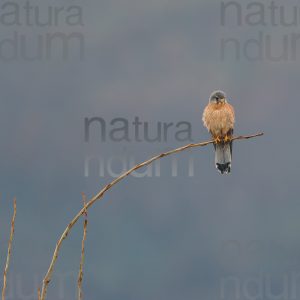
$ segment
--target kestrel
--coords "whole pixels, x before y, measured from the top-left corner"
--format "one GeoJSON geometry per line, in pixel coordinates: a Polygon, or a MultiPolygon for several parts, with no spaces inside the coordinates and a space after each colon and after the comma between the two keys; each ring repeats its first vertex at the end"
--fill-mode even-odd
{"type": "Polygon", "coordinates": [[[216,91],[211,94],[208,104],[204,110],[202,119],[205,126],[211,134],[214,140],[215,156],[215,163],[216,167],[221,174],[226,174],[230,173],[231,169],[232,153],[232,141],[231,139],[233,134],[235,119],[235,115],[233,106],[228,103],[225,92],[220,91],[216,91]]]}

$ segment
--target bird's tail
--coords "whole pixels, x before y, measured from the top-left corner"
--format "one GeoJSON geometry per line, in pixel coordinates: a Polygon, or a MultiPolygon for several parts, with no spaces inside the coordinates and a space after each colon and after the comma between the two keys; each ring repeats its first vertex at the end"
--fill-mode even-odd
{"type": "Polygon", "coordinates": [[[222,142],[215,145],[215,164],[217,169],[218,169],[221,174],[226,174],[230,173],[231,169],[232,153],[232,142],[228,142],[226,143],[222,142]]]}

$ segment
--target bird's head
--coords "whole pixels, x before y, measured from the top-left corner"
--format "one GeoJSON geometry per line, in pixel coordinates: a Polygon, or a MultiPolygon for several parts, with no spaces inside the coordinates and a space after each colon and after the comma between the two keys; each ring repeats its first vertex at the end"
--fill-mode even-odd
{"type": "Polygon", "coordinates": [[[214,91],[211,95],[209,101],[211,103],[217,104],[221,103],[225,103],[227,102],[226,95],[223,91],[214,91]]]}

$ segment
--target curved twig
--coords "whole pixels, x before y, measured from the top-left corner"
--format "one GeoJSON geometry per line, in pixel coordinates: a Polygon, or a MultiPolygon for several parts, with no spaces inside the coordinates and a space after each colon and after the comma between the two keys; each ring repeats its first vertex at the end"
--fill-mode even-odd
{"type": "MultiPolygon", "coordinates": [[[[191,148],[202,147],[215,143],[213,139],[205,142],[189,144],[160,154],[151,158],[152,159],[147,160],[142,163],[136,165],[118,177],[108,184],[102,189],[82,208],[68,225],[62,234],[57,243],[53,254],[52,259],[47,272],[43,280],[42,288],[41,293],[40,300],[45,300],[48,286],[52,277],[53,270],[58,257],[59,251],[63,241],[68,235],[72,228],[83,214],[98,200],[101,199],[106,192],[123,179],[136,170],[148,165],[157,160],[172,154],[178,153],[191,148]]],[[[258,133],[258,134],[246,136],[237,136],[232,138],[231,141],[237,140],[241,140],[255,138],[263,135],[263,133],[258,133]]]]}
{"type": "Polygon", "coordinates": [[[10,260],[11,254],[12,244],[14,233],[15,227],[16,209],[16,198],[14,198],[13,205],[13,214],[11,224],[10,236],[9,238],[7,255],[6,262],[4,270],[3,279],[2,298],[2,300],[5,300],[5,296],[7,284],[7,276],[10,260]]]}

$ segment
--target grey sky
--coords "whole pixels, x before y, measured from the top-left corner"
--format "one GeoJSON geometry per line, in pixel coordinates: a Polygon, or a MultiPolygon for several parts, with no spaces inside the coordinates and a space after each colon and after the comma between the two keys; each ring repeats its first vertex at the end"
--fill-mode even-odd
{"type": "MultiPolygon", "coordinates": [[[[264,131],[265,137],[254,140],[236,142],[234,146],[232,175],[220,176],[214,168],[212,147],[197,149],[178,155],[179,168],[183,171],[191,155],[195,162],[195,176],[189,177],[183,172],[172,178],[168,172],[171,161],[168,157],[161,164],[162,176],[149,178],[128,178],[108,193],[103,202],[96,204],[89,213],[89,224],[86,248],[86,261],[83,287],[86,299],[105,299],[112,300],[141,299],[145,300],[160,299],[222,299],[221,282],[229,276],[235,276],[241,285],[261,272],[271,277],[275,290],[281,292],[283,275],[287,274],[289,282],[292,286],[292,272],[300,273],[299,254],[299,150],[298,128],[299,96],[299,59],[274,62],[267,58],[253,62],[242,56],[239,62],[229,55],[221,61],[220,46],[222,38],[236,38],[242,45],[246,40],[258,37],[259,31],[272,35],[274,54],[282,51],[282,36],[300,31],[297,26],[286,28],[271,26],[221,27],[219,1],[185,1],[107,0],[82,2],[77,1],[30,1],[45,14],[48,5],[66,6],[77,5],[82,8],[84,26],[69,26],[65,22],[56,27],[1,26],[1,33],[8,39],[16,32],[25,36],[29,45],[33,46],[39,33],[44,39],[47,33],[82,33],[85,45],[84,60],[78,59],[76,42],[70,47],[68,59],[62,62],[59,47],[51,60],[25,61],[21,58],[10,62],[1,61],[0,76],[1,97],[0,106],[0,189],[2,196],[0,202],[0,266],[4,264],[13,196],[17,196],[18,211],[7,299],[32,299],[32,295],[36,296],[36,281],[40,282],[49,264],[56,241],[68,223],[81,207],[81,191],[91,196],[112,179],[108,175],[103,178],[93,175],[84,178],[84,160],[89,155],[101,155],[106,162],[111,156],[133,156],[138,162],[166,149],[174,148],[183,144],[171,138],[166,142],[159,143],[135,142],[97,142],[95,138],[89,143],[84,143],[84,117],[103,117],[107,123],[118,117],[127,118],[131,123],[136,115],[154,131],[158,122],[191,122],[193,140],[205,140],[210,137],[201,123],[201,115],[211,92],[216,89],[224,89],[235,108],[237,117],[236,134],[248,134],[264,131]],[[229,241],[237,241],[242,252],[235,254],[236,248],[222,248],[229,241]],[[250,241],[259,241],[257,250],[251,247],[250,241]]],[[[65,242],[49,290],[48,299],[74,299],[79,261],[82,227],[80,222],[65,242]]],[[[224,299],[236,299],[232,287],[226,286],[224,299]]],[[[248,299],[256,292],[246,287],[240,299],[248,299]]],[[[285,1],[275,2],[286,6],[286,15],[291,15],[285,1]]],[[[269,295],[264,294],[262,299],[271,299],[269,295]]],[[[255,54],[256,48],[250,48],[251,54],[255,54]]],[[[296,287],[300,286],[300,280],[296,280],[296,287]]],[[[235,16],[233,10],[227,15],[235,16]]]]}

